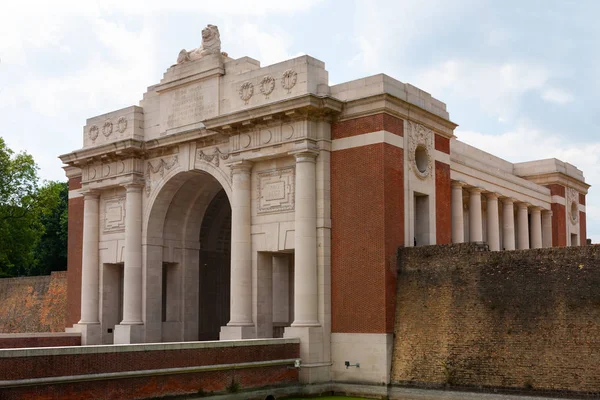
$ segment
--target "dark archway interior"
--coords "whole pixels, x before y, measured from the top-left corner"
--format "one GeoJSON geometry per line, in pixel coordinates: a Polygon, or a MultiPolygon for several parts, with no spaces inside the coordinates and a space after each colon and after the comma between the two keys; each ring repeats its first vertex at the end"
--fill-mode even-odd
{"type": "Polygon", "coordinates": [[[231,240],[231,207],[226,194],[224,190],[220,190],[215,196],[209,205],[205,213],[200,230],[199,275],[199,340],[219,340],[220,327],[228,324],[230,317],[230,262],[231,240]]]}

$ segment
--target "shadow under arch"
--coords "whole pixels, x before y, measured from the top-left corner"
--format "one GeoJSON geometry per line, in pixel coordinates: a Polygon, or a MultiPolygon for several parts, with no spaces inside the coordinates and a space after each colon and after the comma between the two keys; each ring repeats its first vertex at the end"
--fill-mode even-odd
{"type": "Polygon", "coordinates": [[[228,198],[230,191],[229,181],[221,174],[214,175],[205,171],[196,170],[183,172],[176,170],[165,176],[162,184],[151,193],[143,238],[143,251],[145,258],[145,289],[144,296],[146,331],[146,341],[182,341],[218,339],[218,330],[229,320],[230,250],[231,208],[228,198]],[[206,296],[207,288],[218,289],[218,296],[210,297],[206,296]],[[199,330],[203,327],[204,335],[199,335],[199,330]],[[200,242],[202,230],[204,239],[200,242]]]}

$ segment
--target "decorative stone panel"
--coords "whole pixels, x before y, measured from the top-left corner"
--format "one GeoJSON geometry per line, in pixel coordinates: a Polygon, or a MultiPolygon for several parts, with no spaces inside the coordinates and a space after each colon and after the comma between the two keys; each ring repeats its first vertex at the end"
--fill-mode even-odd
{"type": "Polygon", "coordinates": [[[435,134],[432,130],[422,125],[409,121],[408,126],[409,141],[408,162],[409,169],[420,179],[426,179],[431,176],[433,168],[433,142],[435,134]]]}
{"type": "Polygon", "coordinates": [[[294,193],[295,170],[294,166],[266,172],[258,172],[258,214],[289,211],[294,210],[294,203],[295,191],[294,193]]]}
{"type": "Polygon", "coordinates": [[[104,220],[103,229],[104,233],[122,232],[125,228],[125,196],[120,196],[116,197],[105,199],[104,206],[104,220]]]}
{"type": "Polygon", "coordinates": [[[579,194],[576,189],[572,188],[568,188],[567,195],[567,202],[566,206],[569,213],[570,220],[573,225],[577,224],[579,217],[579,194]]]}

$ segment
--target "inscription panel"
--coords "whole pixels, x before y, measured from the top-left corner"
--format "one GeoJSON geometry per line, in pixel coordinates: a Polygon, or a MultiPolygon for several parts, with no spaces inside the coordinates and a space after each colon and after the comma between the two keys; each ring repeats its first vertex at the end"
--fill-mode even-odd
{"type": "Polygon", "coordinates": [[[288,167],[277,170],[257,173],[259,182],[258,189],[258,214],[277,212],[281,212],[294,210],[294,191],[295,167],[288,167]]]}
{"type": "Polygon", "coordinates": [[[201,82],[169,91],[161,94],[161,104],[162,128],[166,130],[200,122],[206,119],[217,115],[217,87],[207,82],[201,82]]]}
{"type": "Polygon", "coordinates": [[[120,232],[124,231],[125,227],[125,196],[120,196],[118,197],[110,198],[105,200],[104,213],[104,225],[103,230],[105,233],[120,232]]]}

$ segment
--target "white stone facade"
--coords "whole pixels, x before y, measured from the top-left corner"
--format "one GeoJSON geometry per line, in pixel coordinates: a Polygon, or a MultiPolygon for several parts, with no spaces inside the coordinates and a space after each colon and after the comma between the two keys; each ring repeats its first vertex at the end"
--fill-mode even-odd
{"type": "Polygon", "coordinates": [[[578,194],[588,193],[580,170],[556,160],[511,164],[456,140],[445,104],[415,87],[381,75],[329,87],[324,63],[306,55],[262,68],[257,61],[247,57],[232,59],[211,44],[211,51],[180,52],[179,63],[170,67],[159,84],[150,87],[138,105],[88,119],[83,131],[83,148],[62,156],[71,176],[81,176],[82,187],[70,197],[84,196],[81,320],[71,329],[82,332],[84,344],[190,341],[206,338],[229,340],[283,336],[301,338],[302,378],[308,382],[333,380],[389,383],[392,335],[389,331],[377,334],[337,332],[332,335],[331,268],[331,153],[381,143],[404,150],[404,246],[437,244],[438,219],[436,215],[436,161],[450,165],[452,242],[487,241],[493,250],[552,246],[552,203],[562,204],[570,216],[564,229],[569,242],[581,244],[579,211],[586,212],[578,194]],[[375,113],[384,112],[404,118],[403,137],[383,130],[332,140],[332,123],[375,113]],[[436,148],[435,135],[451,138],[449,154],[436,148]],[[545,184],[566,184],[567,196],[553,196],[545,184]],[[351,362],[364,360],[360,369],[349,370],[343,363],[347,356],[351,362]],[[206,314],[211,298],[217,305],[206,314]]]}

